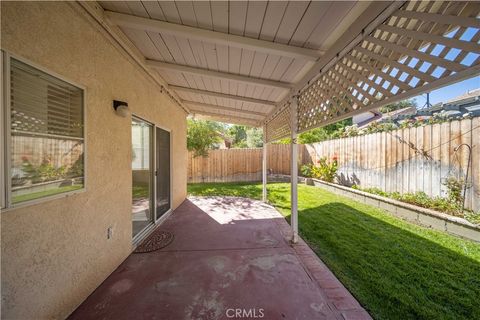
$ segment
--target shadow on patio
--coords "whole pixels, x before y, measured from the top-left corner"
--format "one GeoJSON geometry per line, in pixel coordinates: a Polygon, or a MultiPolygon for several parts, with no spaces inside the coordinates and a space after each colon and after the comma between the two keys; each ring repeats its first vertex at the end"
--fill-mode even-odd
{"type": "Polygon", "coordinates": [[[174,233],[176,239],[168,246],[155,252],[131,255],[87,299],[69,318],[76,319],[227,319],[235,316],[236,309],[241,309],[244,318],[287,319],[342,319],[346,318],[365,319],[368,315],[326,267],[302,241],[293,247],[288,242],[290,227],[282,216],[272,207],[257,201],[243,198],[223,197],[193,198],[185,201],[160,228],[174,233]]]}

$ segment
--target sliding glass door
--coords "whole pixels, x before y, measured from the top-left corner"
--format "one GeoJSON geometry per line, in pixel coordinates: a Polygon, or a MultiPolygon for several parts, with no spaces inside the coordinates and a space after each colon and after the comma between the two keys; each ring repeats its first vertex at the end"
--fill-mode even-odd
{"type": "Polygon", "coordinates": [[[170,132],[154,126],[146,121],[133,117],[132,122],[132,232],[133,237],[141,238],[140,233],[150,226],[170,209],[171,205],[170,165],[170,132]]]}
{"type": "Polygon", "coordinates": [[[153,126],[143,120],[132,118],[132,221],[133,225],[132,234],[133,238],[137,235],[149,225],[153,222],[153,167],[152,163],[153,155],[153,126]]]}
{"type": "Polygon", "coordinates": [[[170,209],[170,160],[170,132],[157,127],[156,130],[156,201],[156,219],[160,218],[164,214],[170,209]]]}

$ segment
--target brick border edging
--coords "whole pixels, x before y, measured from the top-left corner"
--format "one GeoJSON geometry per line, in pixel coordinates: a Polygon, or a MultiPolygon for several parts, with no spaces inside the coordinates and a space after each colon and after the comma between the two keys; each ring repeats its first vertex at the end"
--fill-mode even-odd
{"type": "Polygon", "coordinates": [[[423,208],[399,201],[357,190],[347,187],[326,182],[316,179],[312,179],[313,185],[338,194],[349,197],[357,201],[380,208],[387,211],[396,216],[408,221],[437,230],[444,231],[450,234],[471,240],[476,242],[480,242],[480,226],[475,225],[462,218],[452,216],[429,209],[423,208]]]}

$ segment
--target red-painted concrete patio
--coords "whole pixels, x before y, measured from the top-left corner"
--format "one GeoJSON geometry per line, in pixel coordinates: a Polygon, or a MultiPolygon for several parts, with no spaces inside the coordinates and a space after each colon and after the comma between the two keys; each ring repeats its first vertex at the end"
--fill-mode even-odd
{"type": "Polygon", "coordinates": [[[69,318],[74,319],[224,319],[235,318],[236,309],[242,309],[244,318],[287,319],[370,319],[368,314],[302,240],[293,246],[288,242],[291,237],[291,229],[283,217],[273,208],[261,202],[241,198],[221,197],[187,199],[160,228],[175,233],[174,241],[168,246],[155,252],[130,255],[119,267],[69,318]]]}

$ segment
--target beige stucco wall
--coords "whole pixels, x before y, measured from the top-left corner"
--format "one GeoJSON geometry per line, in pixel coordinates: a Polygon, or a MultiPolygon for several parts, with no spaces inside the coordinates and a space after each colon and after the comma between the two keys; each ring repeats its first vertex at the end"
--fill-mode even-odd
{"type": "Polygon", "coordinates": [[[121,118],[112,111],[112,99],[127,101],[133,113],[161,126],[172,130],[173,140],[173,207],[178,206],[186,197],[186,114],[164,95],[159,92],[159,88],[85,18],[67,3],[13,3],[1,2],[1,47],[77,83],[86,87],[87,192],[8,211],[1,212],[1,247],[2,317],[10,319],[64,318],[94,290],[131,252],[131,118],[121,118]],[[107,240],[107,226],[114,226],[113,239],[107,240]]]}

